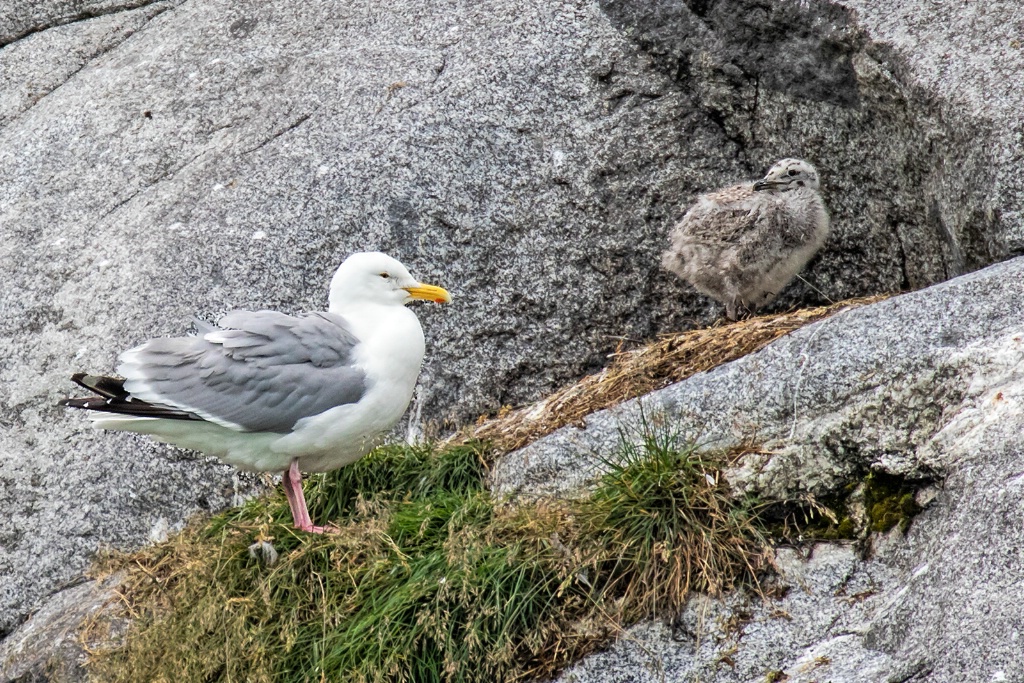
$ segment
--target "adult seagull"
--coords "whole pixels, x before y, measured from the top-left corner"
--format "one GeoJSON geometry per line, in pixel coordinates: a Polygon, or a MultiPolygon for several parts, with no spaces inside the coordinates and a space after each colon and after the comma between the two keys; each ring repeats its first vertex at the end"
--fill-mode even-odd
{"type": "Polygon", "coordinates": [[[124,379],[78,373],[71,380],[98,395],[61,401],[61,405],[90,410],[94,428],[144,433],[161,441],[211,454],[239,468],[256,471],[283,471],[283,484],[296,529],[321,534],[326,528],[312,525],[301,485],[301,471],[325,472],[346,466],[367,454],[403,415],[411,399],[425,351],[424,335],[416,315],[404,306],[417,299],[448,303],[451,296],[442,288],[417,282],[400,262],[378,251],[350,255],[336,271],[330,286],[328,311],[293,316],[273,311],[232,311],[220,319],[218,328],[201,322],[198,336],[154,339],[120,354],[117,371],[124,379]]]}

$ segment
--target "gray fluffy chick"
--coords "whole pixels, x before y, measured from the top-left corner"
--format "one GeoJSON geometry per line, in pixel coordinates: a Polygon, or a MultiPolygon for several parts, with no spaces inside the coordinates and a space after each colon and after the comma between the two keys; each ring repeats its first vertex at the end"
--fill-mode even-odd
{"type": "Polygon", "coordinates": [[[687,280],[700,292],[724,304],[729,320],[736,320],[738,315],[753,312],[773,300],[819,250],[829,236],[829,216],[819,192],[818,174],[812,165],[802,160],[787,158],[776,163],[760,181],[735,185],[701,196],[672,230],[670,247],[663,253],[662,266],[687,280]]]}

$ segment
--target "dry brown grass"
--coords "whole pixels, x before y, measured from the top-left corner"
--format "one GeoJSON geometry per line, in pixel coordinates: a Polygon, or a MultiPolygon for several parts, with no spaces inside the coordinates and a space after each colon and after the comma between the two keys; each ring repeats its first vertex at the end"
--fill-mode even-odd
{"type": "Polygon", "coordinates": [[[513,451],[566,425],[577,423],[589,414],[656,390],[759,350],[771,342],[801,327],[828,317],[840,311],[877,302],[890,296],[881,295],[847,300],[833,305],[758,317],[685,332],[665,335],[656,341],[637,349],[615,353],[611,364],[605,369],[555,393],[540,402],[516,409],[504,409],[495,416],[481,418],[475,426],[461,431],[445,443],[459,443],[475,440],[488,442],[497,453],[513,451]]]}

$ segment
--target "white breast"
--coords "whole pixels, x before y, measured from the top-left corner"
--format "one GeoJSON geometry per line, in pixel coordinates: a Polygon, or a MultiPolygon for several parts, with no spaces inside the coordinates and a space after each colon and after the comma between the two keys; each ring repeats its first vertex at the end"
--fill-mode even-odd
{"type": "Polygon", "coordinates": [[[283,437],[273,445],[273,449],[299,458],[299,468],[304,471],[326,471],[339,468],[363,457],[401,419],[412,397],[425,351],[425,343],[422,329],[414,313],[403,306],[373,304],[346,310],[343,314],[360,342],[354,349],[354,365],[365,372],[367,390],[358,403],[340,406],[299,421],[291,434],[283,437]]]}

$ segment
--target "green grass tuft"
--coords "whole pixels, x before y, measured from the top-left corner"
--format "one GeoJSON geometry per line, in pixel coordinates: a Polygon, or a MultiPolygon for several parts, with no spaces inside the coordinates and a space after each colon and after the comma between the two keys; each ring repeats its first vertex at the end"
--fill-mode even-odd
{"type": "Polygon", "coordinates": [[[607,558],[601,568],[611,587],[616,587],[629,597],[630,619],[678,612],[692,589],[716,595],[735,586],[737,580],[749,580],[761,570],[763,557],[750,549],[767,547],[768,541],[755,517],[756,501],[732,499],[720,474],[721,463],[699,450],[695,443],[644,427],[640,446],[627,442],[622,459],[607,463],[609,472],[602,477],[592,496],[578,505],[583,545],[596,545],[607,558]]]}
{"type": "Polygon", "coordinates": [[[435,450],[425,446],[385,446],[351,466],[306,482],[313,519],[333,521],[339,533],[315,537],[293,531],[283,496],[256,501],[193,526],[166,543],[109,561],[109,569],[126,571],[122,605],[132,621],[123,644],[93,652],[89,664],[92,675],[102,681],[392,681],[439,682],[506,681],[546,676],[603,644],[625,626],[647,616],[675,614],[693,589],[717,593],[741,583],[755,583],[767,545],[751,502],[731,499],[719,474],[719,463],[678,439],[645,435],[641,446],[628,448],[587,499],[512,506],[493,500],[485,484],[487,452],[479,443],[435,450]],[[271,540],[281,557],[270,568],[250,556],[247,547],[256,540],[271,540]]]}

